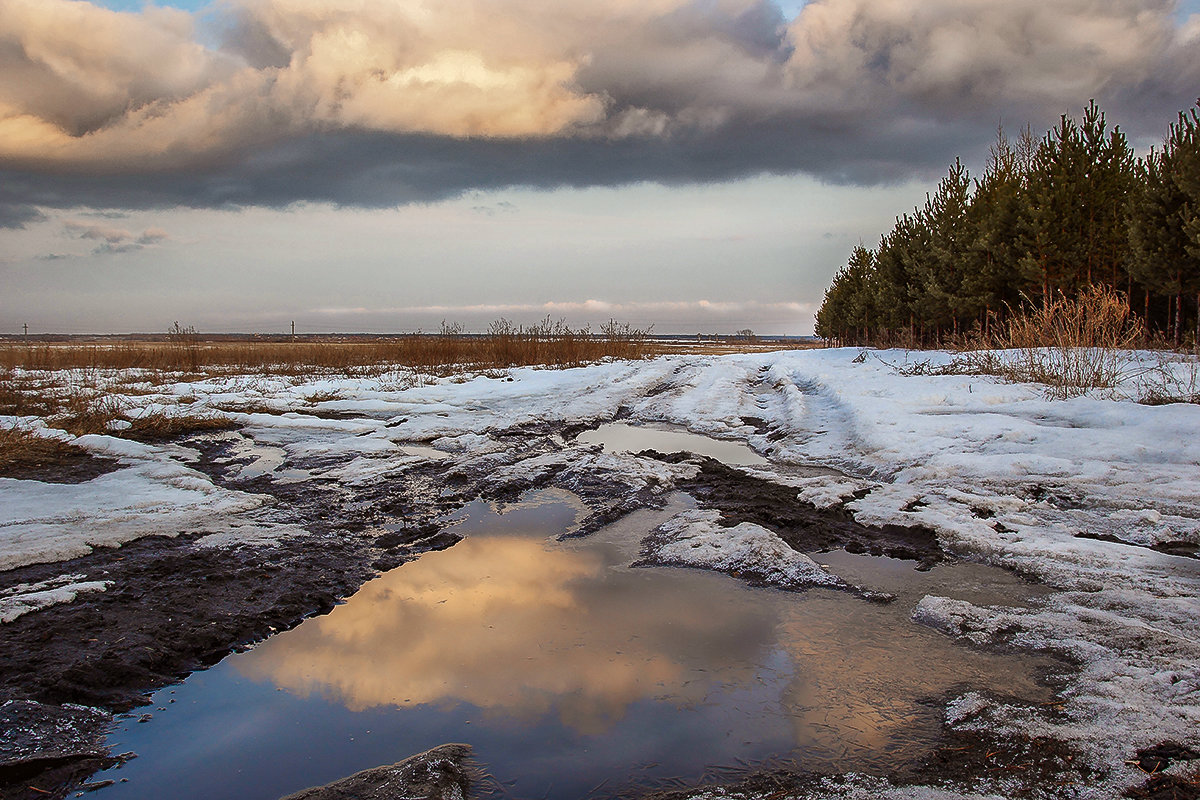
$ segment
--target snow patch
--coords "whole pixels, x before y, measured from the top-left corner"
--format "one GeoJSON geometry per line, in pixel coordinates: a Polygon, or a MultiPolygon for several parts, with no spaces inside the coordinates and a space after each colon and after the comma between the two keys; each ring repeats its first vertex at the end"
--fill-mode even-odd
{"type": "Polygon", "coordinates": [[[86,576],[79,574],[61,576],[32,584],[19,584],[0,591],[0,623],[10,623],[26,614],[60,604],[73,602],[80,594],[106,591],[113,581],[80,581],[86,576]]]}
{"type": "Polygon", "coordinates": [[[727,528],[720,525],[720,512],[713,510],[691,510],[678,515],[659,526],[643,543],[642,558],[655,563],[702,567],[725,572],[748,574],[777,587],[795,590],[813,587],[845,587],[844,582],[827,571],[806,555],[791,548],[772,531],[750,522],[727,528]]]}

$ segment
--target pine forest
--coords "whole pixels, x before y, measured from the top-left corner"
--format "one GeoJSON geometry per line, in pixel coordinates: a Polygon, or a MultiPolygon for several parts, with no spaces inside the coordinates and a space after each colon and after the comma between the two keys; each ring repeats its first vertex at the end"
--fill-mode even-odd
{"type": "Polygon", "coordinates": [[[1042,307],[1100,286],[1115,292],[1145,324],[1146,334],[1175,347],[1200,339],[1200,108],[1180,113],[1161,144],[1139,158],[1118,126],[1109,128],[1104,112],[1092,101],[1078,121],[1067,115],[1039,141],[1027,126],[1014,140],[1000,130],[981,176],[973,179],[958,159],[923,205],[900,217],[874,250],[859,244],[831,283],[817,316],[816,335],[842,345],[940,346],[983,334],[1023,309],[1042,307]]]}

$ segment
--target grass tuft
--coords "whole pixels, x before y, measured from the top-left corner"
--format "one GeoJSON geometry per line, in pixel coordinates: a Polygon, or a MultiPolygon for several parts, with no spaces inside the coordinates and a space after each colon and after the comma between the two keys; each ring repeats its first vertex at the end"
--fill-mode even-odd
{"type": "Polygon", "coordinates": [[[0,428],[0,477],[18,477],[28,472],[61,466],[88,456],[87,452],[80,448],[57,439],[40,436],[30,431],[17,428],[0,428]]]}
{"type": "Polygon", "coordinates": [[[120,437],[148,443],[172,440],[189,434],[231,430],[237,428],[237,423],[224,417],[209,414],[169,415],[161,413],[145,413],[128,419],[129,426],[112,432],[120,437]]]}

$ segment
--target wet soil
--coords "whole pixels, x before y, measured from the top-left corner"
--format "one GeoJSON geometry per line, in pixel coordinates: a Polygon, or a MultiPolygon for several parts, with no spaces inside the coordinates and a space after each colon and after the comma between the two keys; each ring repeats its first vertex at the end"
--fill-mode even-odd
{"type": "MultiPolygon", "coordinates": [[[[208,548],[197,545],[198,533],[181,532],[177,537],[149,537],[68,562],[31,566],[0,573],[1,584],[34,583],[67,573],[113,582],[106,592],[81,595],[75,602],[42,610],[0,627],[0,700],[35,700],[47,715],[76,702],[118,713],[146,702],[148,693],[313,615],[325,613],[380,571],[395,567],[423,552],[450,547],[459,536],[440,529],[436,520],[482,494],[513,498],[536,485],[555,484],[556,474],[542,475],[533,483],[483,491],[480,478],[437,463],[414,467],[396,478],[347,493],[333,481],[275,482],[268,475],[240,482],[228,442],[203,437],[184,442],[200,454],[195,466],[222,485],[273,496],[276,522],[299,524],[307,533],[281,542],[267,553],[255,548],[208,548]]],[[[862,526],[841,509],[823,510],[797,501],[795,492],[712,460],[687,454],[643,453],[669,463],[694,462],[700,474],[674,487],[693,495],[700,507],[719,509],[727,526],[749,521],[771,529],[795,549],[808,553],[835,549],[914,560],[924,569],[947,559],[932,532],[922,528],[862,526]]],[[[994,742],[950,732],[925,765],[897,778],[908,783],[974,777],[999,769],[1030,774],[1035,782],[1071,776],[1073,757],[1054,742],[994,742]]],[[[15,726],[0,735],[0,799],[62,797],[83,788],[87,777],[113,757],[85,746],[76,752],[21,751],[15,726]]],[[[661,505],[661,495],[621,493],[620,487],[571,485],[597,510],[582,527],[596,529],[640,507],[661,505]]],[[[783,789],[794,790],[820,779],[797,770],[773,769],[745,776],[739,786],[768,796],[783,789]]],[[[116,467],[90,457],[74,466],[79,481],[116,467]]],[[[1166,793],[1130,796],[1169,797],[1166,793]]]]}
{"type": "Polygon", "coordinates": [[[1098,534],[1090,532],[1081,532],[1075,535],[1078,538],[1094,540],[1134,547],[1148,549],[1165,554],[1196,559],[1200,559],[1200,546],[1193,542],[1181,541],[1174,541],[1162,542],[1149,545],[1127,541],[1111,534],[1098,534]]]}
{"type": "Polygon", "coordinates": [[[471,762],[472,750],[468,745],[445,744],[392,765],[366,770],[326,786],[316,787],[292,794],[281,800],[393,800],[400,797],[428,800],[459,800],[470,795],[471,787],[480,781],[479,771],[471,762]]]}
{"type": "Polygon", "coordinates": [[[349,499],[332,482],[274,483],[267,477],[238,483],[229,465],[220,461],[229,444],[204,440],[185,442],[201,453],[197,466],[223,485],[274,496],[274,521],[302,526],[306,534],[285,539],[270,550],[197,546],[199,534],[183,532],[174,537],[152,536],[65,562],[34,565],[0,572],[0,585],[32,584],[66,574],[84,575],[80,580],[113,582],[106,591],[80,595],[76,601],[28,614],[0,627],[0,706],[9,700],[37,702],[36,719],[0,730],[0,799],[63,797],[105,762],[91,749],[65,753],[39,746],[38,735],[72,703],[120,712],[147,702],[148,693],[220,660],[227,654],[329,610],[381,570],[390,569],[424,552],[454,545],[459,537],[441,532],[431,520],[458,506],[457,501],[428,498],[437,477],[417,470],[404,479],[349,499]],[[386,534],[380,535],[382,523],[394,523],[386,534]]]}
{"type": "MultiPolygon", "coordinates": [[[[1096,773],[1080,765],[1080,759],[1060,742],[1047,738],[1001,739],[985,734],[947,730],[941,745],[920,764],[887,777],[889,783],[896,786],[913,785],[944,786],[951,789],[964,778],[971,778],[973,791],[985,794],[991,792],[1013,800],[1046,797],[1047,786],[1066,788],[1086,786],[1096,778],[1096,773]]],[[[761,798],[793,798],[829,794],[831,789],[859,789],[855,796],[867,796],[875,786],[857,776],[832,776],[805,770],[802,765],[787,760],[747,769],[733,780],[712,783],[705,787],[684,787],[651,791],[643,795],[643,800],[691,800],[698,797],[711,797],[710,790],[718,786],[721,793],[761,798]]]]}
{"type": "Polygon", "coordinates": [[[1192,762],[1200,759],[1200,753],[1174,742],[1164,742],[1137,752],[1136,765],[1148,777],[1143,784],[1129,789],[1123,796],[1140,800],[1195,800],[1200,797],[1200,768],[1189,769],[1182,775],[1161,773],[1175,762],[1192,762]]]}
{"type": "MultiPolygon", "coordinates": [[[[868,526],[854,521],[848,512],[841,509],[821,509],[797,499],[795,490],[753,476],[711,459],[702,459],[698,477],[681,483],[679,488],[695,497],[701,507],[719,510],[727,527],[749,521],[772,530],[793,548],[801,552],[810,553],[843,549],[850,553],[874,555],[916,561],[919,569],[927,569],[947,559],[932,530],[922,527],[868,526]]],[[[658,458],[675,463],[696,458],[685,454],[675,454],[658,458]]]]}
{"type": "Polygon", "coordinates": [[[120,465],[116,460],[93,455],[80,448],[64,446],[56,451],[52,457],[25,460],[15,463],[0,464],[0,478],[8,478],[24,480],[34,480],[48,483],[79,484],[119,469],[120,465]]]}

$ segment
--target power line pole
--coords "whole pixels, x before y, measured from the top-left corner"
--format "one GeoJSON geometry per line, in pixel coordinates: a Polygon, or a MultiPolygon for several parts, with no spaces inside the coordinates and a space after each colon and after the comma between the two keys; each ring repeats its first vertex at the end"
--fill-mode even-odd
{"type": "Polygon", "coordinates": [[[295,324],[294,320],[292,321],[291,322],[291,337],[293,341],[295,337],[295,324]]]}
{"type": "Polygon", "coordinates": [[[23,326],[24,332],[24,338],[27,339],[28,337],[28,327],[29,327],[27,323],[26,322],[23,326]]]}

